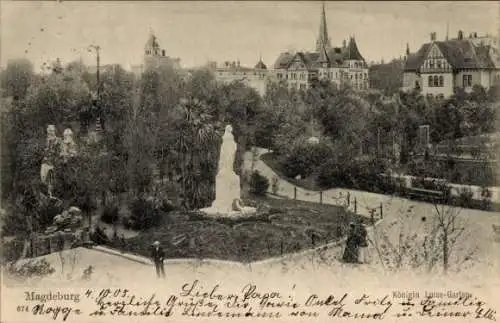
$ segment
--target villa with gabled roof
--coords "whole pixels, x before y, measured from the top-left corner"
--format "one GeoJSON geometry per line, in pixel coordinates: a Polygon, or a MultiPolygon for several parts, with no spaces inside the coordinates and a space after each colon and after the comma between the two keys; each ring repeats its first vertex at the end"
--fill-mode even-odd
{"type": "Polygon", "coordinates": [[[349,84],[352,88],[360,90],[364,89],[368,89],[369,82],[368,75],[368,67],[365,60],[361,54],[355,39],[352,35],[348,42],[344,40],[342,47],[332,47],[328,32],[326,20],[325,8],[323,3],[320,24],[319,36],[316,41],[315,52],[297,52],[293,53],[287,52],[280,54],[274,65],[275,73],[275,77],[279,80],[285,80],[288,84],[289,88],[304,90],[310,87],[312,83],[318,80],[328,80],[338,85],[349,84]]]}
{"type": "Polygon", "coordinates": [[[425,94],[441,95],[447,97],[453,94],[455,88],[462,88],[469,92],[476,85],[480,85],[487,89],[500,80],[500,62],[498,48],[486,37],[478,37],[476,33],[471,33],[468,38],[464,37],[463,32],[459,30],[457,38],[440,41],[436,40],[436,33],[431,33],[431,41],[422,45],[416,53],[410,54],[408,46],[403,78],[403,90],[419,89],[425,94]]]}

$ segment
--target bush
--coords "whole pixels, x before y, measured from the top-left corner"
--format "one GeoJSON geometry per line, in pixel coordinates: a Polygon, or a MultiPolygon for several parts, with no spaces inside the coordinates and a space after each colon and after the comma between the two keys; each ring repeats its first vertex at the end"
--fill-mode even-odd
{"type": "Polygon", "coordinates": [[[24,240],[19,238],[15,238],[14,240],[2,242],[2,246],[1,263],[5,263],[18,260],[21,256],[23,251],[24,245],[24,240]]]}
{"type": "Polygon", "coordinates": [[[118,212],[118,207],[115,205],[106,205],[104,209],[101,216],[101,220],[105,223],[110,224],[114,224],[119,219],[118,212]]]}
{"type": "Polygon", "coordinates": [[[36,277],[45,277],[50,275],[56,271],[44,258],[39,260],[32,260],[25,263],[19,266],[14,263],[10,263],[7,267],[7,272],[11,275],[18,278],[26,279],[36,277]]]}
{"type": "Polygon", "coordinates": [[[326,162],[331,159],[334,150],[328,145],[324,143],[312,144],[305,141],[296,142],[288,155],[282,158],[283,171],[286,177],[293,177],[300,175],[303,177],[307,177],[318,170],[318,168],[326,162]]]}
{"type": "Polygon", "coordinates": [[[97,226],[94,231],[91,235],[91,240],[98,245],[107,244],[110,242],[108,237],[104,230],[101,227],[97,226]]]}
{"type": "Polygon", "coordinates": [[[159,225],[161,221],[161,214],[160,210],[156,206],[154,200],[142,198],[138,198],[132,202],[131,209],[131,217],[127,220],[125,225],[130,228],[136,230],[143,230],[155,226],[159,225]]]}
{"type": "Polygon", "coordinates": [[[269,180],[265,177],[261,175],[258,171],[254,171],[251,175],[250,180],[250,192],[255,195],[260,196],[265,196],[269,187],[269,180]]]}

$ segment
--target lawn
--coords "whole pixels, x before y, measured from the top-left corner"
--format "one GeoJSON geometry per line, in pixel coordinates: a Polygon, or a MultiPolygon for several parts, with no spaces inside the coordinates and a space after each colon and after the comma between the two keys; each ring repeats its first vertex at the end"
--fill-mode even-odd
{"type": "Polygon", "coordinates": [[[128,239],[124,243],[112,242],[111,246],[124,251],[149,257],[151,243],[157,239],[164,246],[167,258],[209,258],[247,262],[264,259],[306,249],[339,240],[346,234],[348,224],[355,217],[368,224],[366,218],[347,213],[342,207],[300,201],[253,197],[247,204],[257,206],[259,211],[253,217],[237,219],[219,218],[209,218],[198,212],[186,213],[180,213],[176,212],[167,214],[163,224],[140,233],[138,236],[128,239]]]}

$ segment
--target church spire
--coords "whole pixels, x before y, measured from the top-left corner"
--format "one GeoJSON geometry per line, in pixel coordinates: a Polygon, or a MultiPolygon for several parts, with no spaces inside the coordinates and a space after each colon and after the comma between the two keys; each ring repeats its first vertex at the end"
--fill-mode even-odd
{"type": "Polygon", "coordinates": [[[316,42],[316,52],[321,52],[324,48],[327,50],[331,48],[330,38],[328,36],[325,8],[325,4],[323,2],[322,7],[322,12],[320,20],[320,25],[319,34],[318,38],[316,42]]]}

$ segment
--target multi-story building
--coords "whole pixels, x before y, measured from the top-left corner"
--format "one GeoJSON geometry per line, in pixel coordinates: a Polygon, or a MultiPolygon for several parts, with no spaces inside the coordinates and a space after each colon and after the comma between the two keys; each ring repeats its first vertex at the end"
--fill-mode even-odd
{"type": "Polygon", "coordinates": [[[271,75],[267,67],[263,62],[261,58],[258,63],[253,68],[241,66],[239,61],[235,62],[225,62],[223,66],[217,67],[215,69],[215,76],[218,81],[226,83],[230,83],[235,81],[239,81],[255,89],[261,95],[265,94],[267,82],[271,75]]]}
{"type": "Polygon", "coordinates": [[[403,77],[403,90],[411,90],[417,88],[424,94],[442,95],[447,97],[453,94],[455,88],[462,88],[469,92],[475,84],[488,88],[500,79],[500,61],[496,44],[489,36],[478,37],[476,33],[471,33],[468,38],[464,36],[463,32],[459,30],[457,38],[440,41],[436,40],[436,33],[431,33],[430,42],[423,44],[416,53],[411,54],[408,47],[403,77]]]}
{"type": "Polygon", "coordinates": [[[162,49],[159,43],[158,39],[152,31],[144,48],[144,60],[142,64],[136,65],[132,65],[131,68],[132,72],[136,75],[139,76],[147,70],[159,68],[161,66],[171,66],[176,69],[180,69],[180,59],[171,57],[166,55],[165,49],[162,49]]]}
{"type": "Polygon", "coordinates": [[[348,42],[344,40],[342,47],[332,47],[328,33],[325,10],[324,4],[323,4],[320,22],[320,28],[319,35],[316,41],[316,47],[314,52],[282,53],[278,58],[274,66],[276,78],[279,80],[286,80],[289,87],[304,90],[310,87],[312,83],[318,80],[328,80],[339,85],[349,85],[355,89],[369,89],[368,65],[360,52],[354,37],[350,37],[348,42]]]}

